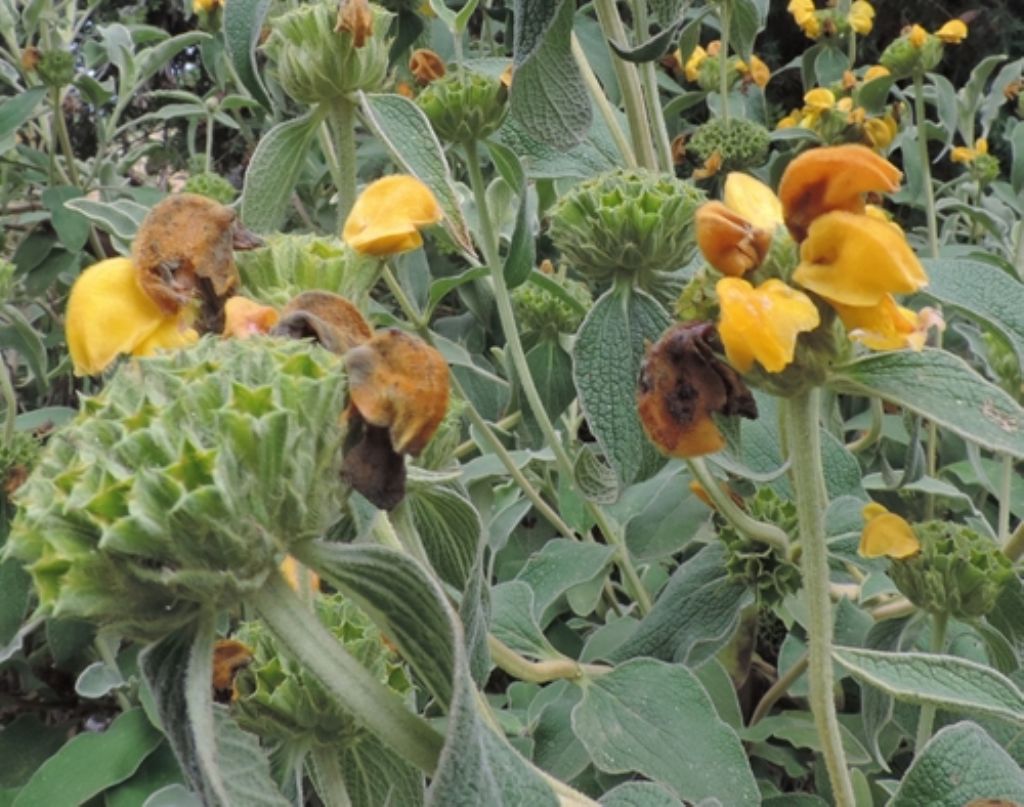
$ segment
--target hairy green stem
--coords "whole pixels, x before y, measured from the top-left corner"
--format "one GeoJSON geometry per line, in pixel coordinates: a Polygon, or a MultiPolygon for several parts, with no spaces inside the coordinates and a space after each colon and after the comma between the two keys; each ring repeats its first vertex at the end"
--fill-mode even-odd
{"type": "MultiPolygon", "coordinates": [[[[671,145],[659,96],[656,67],[654,61],[647,61],[640,66],[640,75],[647,109],[649,124],[657,151],[660,170],[670,173],[673,169],[671,145]]],[[[633,4],[636,44],[640,44],[648,37],[649,27],[647,0],[634,0],[633,4]]]]}
{"type": "Polygon", "coordinates": [[[361,723],[408,761],[428,774],[434,771],[445,739],[422,718],[408,710],[399,696],[375,678],[321,625],[279,574],[275,572],[261,589],[249,598],[249,602],[285,649],[316,676],[332,696],[361,723]]]}
{"type": "Polygon", "coordinates": [[[812,389],[787,400],[785,404],[791,476],[797,512],[802,553],[801,558],[804,598],[808,616],[807,628],[809,661],[808,672],[810,706],[837,807],[854,807],[853,789],[842,743],[833,695],[832,648],[832,608],[829,592],[829,565],[824,520],[828,498],[823,476],[819,421],[819,389],[812,389]]]}
{"type": "MultiPolygon", "coordinates": [[[[657,170],[657,161],[648,119],[644,107],[644,102],[638,72],[635,65],[621,59],[609,48],[612,65],[617,77],[630,130],[634,150],[640,166],[652,170],[657,170]]],[[[623,46],[628,42],[625,29],[616,7],[615,0],[594,0],[593,6],[603,33],[606,38],[623,46]]]]}
{"type": "Polygon", "coordinates": [[[16,429],[17,407],[17,397],[6,360],[0,355],[0,390],[5,406],[3,430],[3,446],[8,448],[12,445],[16,429]]]}
{"type": "Polygon", "coordinates": [[[1002,458],[1002,471],[1000,483],[998,519],[998,533],[999,541],[1004,544],[1010,539],[1010,514],[1012,503],[1012,483],[1014,476],[1014,461],[1012,456],[1008,454],[1002,458]]]}
{"type": "Polygon", "coordinates": [[[868,430],[861,436],[846,445],[847,450],[854,454],[859,453],[874,445],[882,434],[884,410],[881,400],[877,398],[869,398],[869,407],[871,421],[868,430]]]}
{"type": "MultiPolygon", "coordinates": [[[[936,710],[935,704],[923,704],[920,710],[914,748],[915,757],[919,755],[931,736],[936,710]]],[[[939,654],[943,652],[945,645],[946,631],[948,623],[948,614],[933,614],[932,619],[930,649],[932,653],[939,654]]]]}
{"type": "MultiPolygon", "coordinates": [[[[523,414],[519,411],[515,411],[495,422],[494,427],[504,431],[513,428],[521,422],[523,414]]],[[[456,459],[462,459],[479,450],[476,441],[472,439],[468,439],[457,446],[453,454],[456,459]]]]}
{"type": "Polygon", "coordinates": [[[487,639],[491,659],[500,669],[521,681],[541,684],[563,679],[576,680],[586,675],[598,675],[610,672],[612,668],[604,665],[583,664],[567,657],[533,662],[523,657],[492,634],[488,634],[487,639]]]}
{"type": "Polygon", "coordinates": [[[722,0],[720,14],[720,35],[719,68],[719,90],[721,98],[721,117],[727,127],[730,119],[729,104],[729,72],[728,68],[729,32],[731,21],[731,0],[722,0]]]}
{"type": "Polygon", "coordinates": [[[931,176],[927,137],[923,74],[918,70],[913,76],[915,117],[916,131],[921,167],[928,238],[929,257],[934,258],[939,257],[939,251],[938,230],[934,192],[931,176]]]}
{"type": "Polygon", "coordinates": [[[771,546],[786,556],[789,551],[789,540],[785,531],[773,524],[757,520],[742,510],[722,488],[718,481],[712,474],[703,458],[687,458],[686,462],[692,475],[705,491],[720,514],[740,532],[752,539],[771,546]]]}
{"type": "Polygon", "coordinates": [[[571,39],[571,49],[574,58],[592,97],[622,156],[626,168],[637,168],[637,159],[635,153],[625,133],[620,126],[618,118],[606,95],[581,46],[574,32],[571,39]]]}
{"type": "Polygon", "coordinates": [[[310,753],[310,757],[318,785],[317,792],[326,807],[351,807],[352,803],[347,790],[339,762],[337,747],[315,744],[310,753]]]}
{"type": "Polygon", "coordinates": [[[185,706],[195,748],[196,762],[217,799],[226,804],[230,804],[217,760],[216,734],[213,710],[213,695],[212,691],[213,661],[216,633],[216,611],[204,610],[200,615],[189,654],[185,674],[185,706]]]}
{"type": "Polygon", "coordinates": [[[748,727],[754,726],[769,713],[774,704],[780,699],[803,673],[807,670],[809,662],[809,655],[805,653],[765,692],[752,713],[748,723],[748,727]]]}
{"type": "MultiPolygon", "coordinates": [[[[547,444],[552,449],[559,472],[571,483],[574,478],[574,465],[548,415],[527,363],[507,286],[504,279],[498,241],[489,209],[476,142],[466,145],[465,151],[471,187],[473,191],[482,237],[481,247],[490,271],[499,318],[506,341],[506,347],[526,399],[547,444]]],[[[599,507],[584,497],[585,506],[609,545],[617,549],[616,563],[622,574],[626,588],[636,602],[641,613],[646,614],[651,608],[650,598],[632,562],[622,536],[599,507]]]]}
{"type": "Polygon", "coordinates": [[[1014,563],[1024,555],[1024,518],[1018,524],[1016,529],[1009,537],[1003,547],[1004,554],[1014,563]]]}
{"type": "Polygon", "coordinates": [[[337,184],[339,231],[347,218],[356,198],[357,169],[355,132],[356,118],[356,105],[346,97],[335,101],[328,106],[327,117],[336,145],[336,151],[338,174],[335,180],[337,184]]]}

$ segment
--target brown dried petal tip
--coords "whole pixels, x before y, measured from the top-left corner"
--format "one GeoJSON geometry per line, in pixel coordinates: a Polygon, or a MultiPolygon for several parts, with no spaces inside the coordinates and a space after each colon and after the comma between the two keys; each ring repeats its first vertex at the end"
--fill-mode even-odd
{"type": "Polygon", "coordinates": [[[290,301],[281,312],[281,320],[270,333],[295,339],[311,338],[339,356],[371,339],[372,331],[360,312],[348,299],[332,293],[321,291],[308,291],[300,294],[290,301]]]}
{"type": "Polygon", "coordinates": [[[214,647],[213,661],[212,686],[219,699],[225,700],[236,697],[234,689],[234,679],[239,669],[249,664],[253,658],[251,649],[243,643],[232,639],[217,640],[214,647]]]}
{"type": "Polygon", "coordinates": [[[753,419],[757,417],[756,402],[740,376],[716,356],[713,347],[718,343],[713,324],[703,321],[675,325],[648,349],[640,372],[637,400],[640,419],[649,438],[661,452],[673,457],[692,457],[715,452],[724,447],[724,441],[711,416],[716,413],[753,419]]]}
{"type": "Polygon", "coordinates": [[[357,49],[363,47],[368,39],[373,33],[374,17],[367,0],[343,0],[339,8],[335,32],[349,32],[352,36],[354,45],[357,49]]]}
{"type": "Polygon", "coordinates": [[[445,63],[438,54],[428,49],[416,49],[411,53],[409,64],[409,70],[418,83],[424,86],[444,76],[446,72],[445,63]]]}
{"type": "Polygon", "coordinates": [[[145,218],[133,243],[132,256],[140,286],[165,314],[175,314],[194,298],[203,300],[203,307],[197,327],[202,331],[220,332],[223,326],[223,304],[238,289],[239,277],[232,253],[237,242],[245,249],[262,243],[252,234],[239,226],[234,210],[204,196],[184,193],[169,196],[154,207],[145,218]]]}

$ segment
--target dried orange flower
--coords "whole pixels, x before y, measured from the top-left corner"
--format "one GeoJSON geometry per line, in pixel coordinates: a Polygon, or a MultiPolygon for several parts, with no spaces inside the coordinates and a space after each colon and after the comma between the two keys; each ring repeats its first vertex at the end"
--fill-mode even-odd
{"type": "Polygon", "coordinates": [[[357,307],[342,296],[322,291],[307,291],[296,296],[282,309],[280,322],[274,329],[274,333],[294,338],[311,338],[336,354],[343,355],[349,350],[370,340],[372,336],[372,330],[357,307]]]}
{"type": "Polygon", "coordinates": [[[446,75],[446,67],[439,55],[428,49],[417,49],[412,52],[409,62],[409,70],[420,85],[426,85],[446,75]]]}
{"type": "Polygon", "coordinates": [[[778,195],[783,207],[786,225],[796,240],[801,241],[806,237],[809,224],[823,214],[835,210],[863,213],[865,193],[894,192],[898,187],[902,174],[897,168],[865,145],[848,144],[838,146],[812,149],[801,154],[788,165],[779,185],[778,195]]]}
{"type": "Polygon", "coordinates": [[[756,403],[740,376],[714,354],[715,331],[712,323],[694,322],[673,326],[655,343],[648,347],[639,378],[637,401],[640,420],[649,439],[663,453],[676,457],[693,457],[715,452],[724,447],[724,440],[712,418],[712,414],[757,418],[756,403]]]}
{"type": "Polygon", "coordinates": [[[352,35],[352,42],[356,49],[361,48],[365,45],[367,39],[373,35],[374,16],[369,6],[368,0],[342,0],[339,10],[335,28],[335,32],[346,32],[352,35]]]}
{"type": "Polygon", "coordinates": [[[761,265],[772,242],[772,233],[756,227],[743,217],[733,212],[723,203],[714,201],[703,204],[697,211],[695,217],[695,227],[697,244],[709,264],[725,275],[739,277],[761,265]]]}
{"type": "Polygon", "coordinates": [[[222,332],[223,336],[238,338],[244,338],[258,334],[268,333],[277,323],[279,319],[279,314],[275,309],[242,296],[233,296],[227,300],[224,310],[225,325],[222,332]]]}

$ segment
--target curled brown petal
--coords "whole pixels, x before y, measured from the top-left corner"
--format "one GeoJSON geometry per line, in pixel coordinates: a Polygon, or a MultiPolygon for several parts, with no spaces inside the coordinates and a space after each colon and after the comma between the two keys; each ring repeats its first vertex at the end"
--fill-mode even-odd
{"type": "Polygon", "coordinates": [[[346,298],[329,292],[319,291],[307,291],[296,296],[282,309],[280,321],[270,333],[297,339],[312,338],[329,350],[340,355],[370,340],[372,336],[372,330],[358,309],[346,298]]]}
{"type": "Polygon", "coordinates": [[[664,454],[677,457],[693,457],[721,450],[724,441],[712,418],[712,414],[737,415],[752,419],[757,417],[756,403],[741,377],[714,354],[716,335],[712,323],[697,322],[675,325],[648,349],[640,373],[637,400],[641,422],[649,438],[664,454]]]}

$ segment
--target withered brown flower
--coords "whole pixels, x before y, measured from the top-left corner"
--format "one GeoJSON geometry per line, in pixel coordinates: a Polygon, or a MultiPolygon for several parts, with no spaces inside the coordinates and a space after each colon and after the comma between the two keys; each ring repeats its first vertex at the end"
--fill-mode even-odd
{"type": "Polygon", "coordinates": [[[757,418],[756,401],[738,373],[716,356],[715,349],[719,347],[714,325],[707,322],[691,322],[674,325],[656,342],[648,347],[639,378],[637,401],[640,420],[649,438],[660,451],[673,457],[695,457],[720,450],[726,442],[712,419],[713,414],[757,418]]]}

